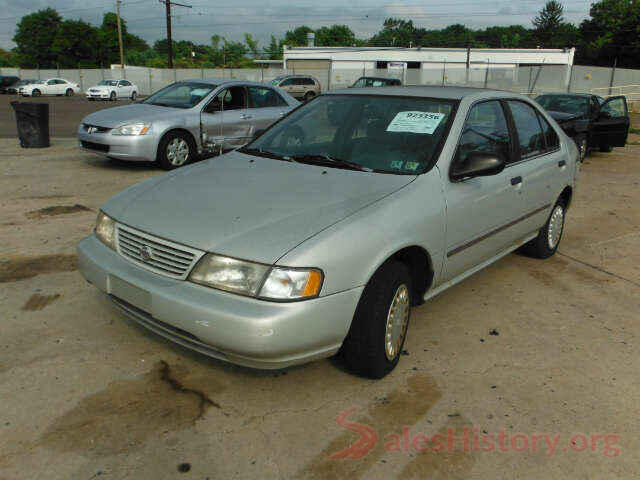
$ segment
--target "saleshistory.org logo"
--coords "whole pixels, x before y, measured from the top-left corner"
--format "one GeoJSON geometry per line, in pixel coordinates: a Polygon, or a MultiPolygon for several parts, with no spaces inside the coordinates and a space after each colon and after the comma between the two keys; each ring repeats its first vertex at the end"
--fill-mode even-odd
{"type": "MultiPolygon", "coordinates": [[[[506,452],[512,450],[518,452],[528,451],[535,452],[539,450],[544,451],[549,458],[559,451],[600,452],[608,457],[617,457],[620,453],[618,446],[619,436],[615,434],[574,434],[569,438],[569,442],[561,442],[562,434],[509,434],[502,430],[495,434],[488,433],[477,428],[464,427],[458,434],[453,427],[446,428],[446,433],[439,432],[431,436],[421,433],[412,433],[410,427],[404,426],[401,434],[391,433],[384,435],[385,447],[386,452],[401,451],[409,452],[440,451],[472,451],[491,452],[495,451],[506,452]]],[[[378,434],[373,427],[359,423],[347,421],[347,417],[359,407],[353,407],[342,412],[336,417],[336,421],[341,427],[359,434],[359,440],[343,450],[331,455],[330,459],[359,459],[365,456],[378,442],[378,434]]]]}

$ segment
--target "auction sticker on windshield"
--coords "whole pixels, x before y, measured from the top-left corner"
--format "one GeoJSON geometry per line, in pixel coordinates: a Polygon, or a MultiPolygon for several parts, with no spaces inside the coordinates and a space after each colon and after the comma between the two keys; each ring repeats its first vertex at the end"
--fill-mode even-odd
{"type": "Polygon", "coordinates": [[[403,112],[398,112],[386,129],[389,132],[403,132],[427,134],[432,134],[445,116],[445,113],[440,113],[413,111],[405,111],[403,112]]]}

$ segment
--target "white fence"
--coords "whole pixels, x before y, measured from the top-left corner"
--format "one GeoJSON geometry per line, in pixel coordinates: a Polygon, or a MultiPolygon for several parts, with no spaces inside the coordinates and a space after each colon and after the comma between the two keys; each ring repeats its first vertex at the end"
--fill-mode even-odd
{"type": "Polygon", "coordinates": [[[333,90],[347,87],[352,84],[361,76],[395,77],[401,79],[405,85],[472,86],[513,91],[534,95],[541,92],[559,91],[580,92],[592,92],[602,96],[617,94],[629,95],[630,100],[638,100],[640,88],[629,90],[628,86],[640,85],[640,70],[616,69],[600,67],[551,65],[533,66],[496,66],[472,63],[470,69],[466,69],[464,64],[450,64],[433,68],[407,69],[344,69],[314,70],[248,69],[159,69],[140,67],[113,69],[32,70],[8,68],[0,68],[0,75],[16,75],[24,79],[43,79],[53,77],[59,77],[78,83],[84,91],[102,80],[126,78],[138,86],[140,94],[147,95],[173,82],[186,79],[221,78],[268,82],[280,75],[298,73],[312,74],[320,80],[323,90],[333,90]]]}

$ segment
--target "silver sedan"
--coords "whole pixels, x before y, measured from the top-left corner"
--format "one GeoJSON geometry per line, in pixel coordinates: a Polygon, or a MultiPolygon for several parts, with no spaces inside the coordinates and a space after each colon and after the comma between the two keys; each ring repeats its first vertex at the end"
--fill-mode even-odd
{"type": "Polygon", "coordinates": [[[265,129],[297,106],[299,102],[279,88],[258,83],[234,81],[221,79],[197,79],[178,82],[170,85],[138,103],[97,111],[85,117],[77,129],[80,148],[114,159],[132,161],[156,161],[167,170],[182,166],[201,154],[231,150],[248,143],[257,130],[265,129]]]}

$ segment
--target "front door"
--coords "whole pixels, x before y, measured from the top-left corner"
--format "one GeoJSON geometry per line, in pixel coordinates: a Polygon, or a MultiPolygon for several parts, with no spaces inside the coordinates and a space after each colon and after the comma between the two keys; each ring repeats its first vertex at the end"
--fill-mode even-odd
{"type": "MultiPolygon", "coordinates": [[[[451,181],[447,171],[440,172],[444,177],[447,214],[446,245],[444,279],[451,280],[471,268],[494,256],[518,240],[518,233],[510,226],[512,222],[522,216],[523,202],[521,195],[522,182],[517,172],[507,166],[501,173],[489,176],[472,178],[460,181],[451,181]]],[[[508,162],[513,158],[513,145],[504,110],[500,101],[492,100],[479,103],[472,107],[466,120],[452,164],[456,162],[464,162],[469,154],[474,152],[493,153],[499,155],[508,162]]]]}
{"type": "Polygon", "coordinates": [[[280,95],[271,88],[266,87],[248,86],[249,100],[249,110],[253,116],[251,120],[254,129],[251,133],[253,134],[257,129],[265,129],[285,115],[288,110],[288,105],[280,95]]]}
{"type": "Polygon", "coordinates": [[[593,132],[592,136],[595,144],[605,147],[621,147],[625,146],[629,129],[630,121],[626,99],[624,96],[609,97],[600,107],[599,114],[596,120],[593,124],[593,132]]]}
{"type": "Polygon", "coordinates": [[[204,107],[201,116],[206,145],[225,150],[233,149],[248,143],[252,135],[252,125],[251,120],[253,116],[248,108],[247,99],[247,91],[243,85],[226,88],[213,97],[211,101],[204,107]]]}

